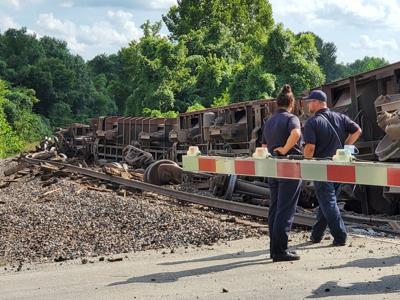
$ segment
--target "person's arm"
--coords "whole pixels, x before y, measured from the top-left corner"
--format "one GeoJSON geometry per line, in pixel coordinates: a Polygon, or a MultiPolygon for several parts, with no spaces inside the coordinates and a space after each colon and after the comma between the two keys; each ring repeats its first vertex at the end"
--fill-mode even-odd
{"type": "Polygon", "coordinates": [[[310,159],[313,158],[315,150],[315,145],[313,144],[306,144],[304,148],[304,156],[306,159],[310,159]]]}
{"type": "Polygon", "coordinates": [[[294,128],[296,129],[292,129],[288,138],[284,146],[283,147],[279,147],[273,150],[275,151],[282,155],[286,155],[289,150],[297,143],[300,138],[301,134],[301,130],[298,128],[294,128]]]}
{"type": "Polygon", "coordinates": [[[358,139],[360,136],[362,132],[361,128],[358,128],[356,132],[353,133],[348,135],[347,139],[346,139],[344,144],[347,145],[351,145],[355,143],[358,139]]]}
{"type": "Polygon", "coordinates": [[[304,156],[306,159],[310,159],[314,157],[317,140],[316,132],[314,129],[314,124],[315,120],[313,119],[309,119],[306,123],[304,127],[304,140],[305,144],[304,149],[304,156]]]}
{"type": "Polygon", "coordinates": [[[349,134],[346,139],[344,143],[346,145],[351,145],[355,143],[361,135],[362,131],[359,125],[348,117],[349,116],[344,115],[345,131],[349,134]]]}
{"type": "Polygon", "coordinates": [[[261,143],[263,148],[267,148],[266,134],[265,129],[266,123],[264,119],[264,123],[262,127],[262,132],[261,143]]]}

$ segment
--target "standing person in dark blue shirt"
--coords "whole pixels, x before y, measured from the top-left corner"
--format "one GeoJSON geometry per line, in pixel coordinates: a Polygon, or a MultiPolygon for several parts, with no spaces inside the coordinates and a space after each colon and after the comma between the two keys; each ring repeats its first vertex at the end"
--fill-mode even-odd
{"type": "MultiPolygon", "coordinates": [[[[274,262],[279,261],[289,261],[301,259],[296,253],[288,250],[288,239],[301,189],[301,180],[268,178],[271,197],[268,220],[269,226],[270,248],[270,255],[274,262]]],[[[282,90],[277,99],[277,103],[278,107],[273,116],[268,119],[263,128],[263,146],[268,148],[269,152],[274,155],[301,154],[301,148],[299,142],[301,135],[300,121],[295,115],[291,114],[295,104],[295,99],[289,85],[285,85],[282,90]]]]}
{"type": "MultiPolygon", "coordinates": [[[[361,133],[360,127],[348,117],[342,114],[331,111],[327,108],[327,98],[325,93],[320,90],[314,90],[305,98],[310,112],[315,114],[306,123],[304,129],[304,140],[305,144],[304,153],[305,158],[330,158],[335,154],[337,149],[342,148],[346,145],[351,145],[358,139],[361,133]]],[[[346,244],[347,232],[337,204],[336,194],[339,184],[335,184],[330,182],[323,182],[315,181],[314,186],[319,206],[317,214],[317,222],[313,227],[310,239],[315,243],[319,243],[322,239],[325,231],[328,226],[333,237],[333,246],[343,246],[346,244]]]]}

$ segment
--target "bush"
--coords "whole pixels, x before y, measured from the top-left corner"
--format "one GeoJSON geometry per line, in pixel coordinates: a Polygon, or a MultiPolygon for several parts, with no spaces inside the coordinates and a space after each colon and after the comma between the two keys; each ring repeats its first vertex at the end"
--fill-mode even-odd
{"type": "Polygon", "coordinates": [[[197,102],[192,105],[188,107],[186,112],[191,112],[199,110],[202,110],[206,108],[201,104],[197,102]]]}
{"type": "Polygon", "coordinates": [[[16,154],[22,151],[26,145],[39,141],[46,135],[50,135],[51,132],[48,120],[32,112],[32,105],[38,101],[35,96],[33,90],[18,88],[9,88],[6,82],[0,80],[0,157],[2,158],[16,154]]]}
{"type": "Polygon", "coordinates": [[[147,108],[144,108],[143,111],[143,115],[148,117],[159,118],[176,118],[178,114],[177,112],[173,111],[162,112],[159,110],[147,108]]]}

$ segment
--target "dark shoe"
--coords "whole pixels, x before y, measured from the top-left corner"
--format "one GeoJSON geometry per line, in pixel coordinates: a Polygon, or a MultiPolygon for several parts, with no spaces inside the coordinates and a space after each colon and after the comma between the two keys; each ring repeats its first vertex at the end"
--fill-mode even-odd
{"type": "MultiPolygon", "coordinates": [[[[293,255],[297,255],[297,252],[294,250],[289,250],[286,252],[293,254],[293,255]]],[[[271,252],[270,254],[270,258],[273,259],[274,257],[274,256],[271,252]]]]}
{"type": "Polygon", "coordinates": [[[292,261],[297,260],[301,259],[299,258],[301,257],[295,254],[289,253],[291,252],[287,252],[284,254],[280,254],[274,255],[273,260],[273,262],[288,261],[292,261]]]}
{"type": "Polygon", "coordinates": [[[334,240],[332,244],[332,246],[336,247],[345,246],[346,245],[346,241],[340,242],[334,240]]]}
{"type": "Polygon", "coordinates": [[[312,236],[311,235],[309,241],[312,243],[320,243],[321,241],[321,239],[317,239],[312,236]]]}

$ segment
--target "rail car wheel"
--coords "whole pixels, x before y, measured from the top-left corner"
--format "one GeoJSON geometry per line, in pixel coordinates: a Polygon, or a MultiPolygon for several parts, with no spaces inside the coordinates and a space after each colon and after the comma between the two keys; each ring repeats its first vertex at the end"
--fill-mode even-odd
{"type": "Polygon", "coordinates": [[[181,183],[182,179],[182,172],[183,174],[182,168],[180,168],[178,164],[173,161],[169,160],[160,160],[153,163],[145,170],[144,175],[144,182],[149,183],[156,185],[163,185],[171,183],[178,184],[176,183],[181,183]]]}

